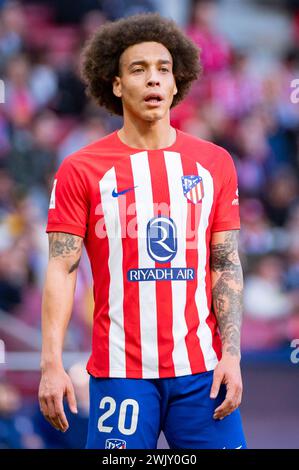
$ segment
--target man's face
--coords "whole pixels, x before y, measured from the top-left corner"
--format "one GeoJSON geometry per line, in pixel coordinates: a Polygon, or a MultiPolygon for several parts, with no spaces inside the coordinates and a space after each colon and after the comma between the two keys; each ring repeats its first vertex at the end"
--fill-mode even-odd
{"type": "Polygon", "coordinates": [[[177,92],[173,70],[173,63],[171,54],[166,47],[159,43],[155,42],[145,42],[128,47],[123,53],[120,58],[120,76],[115,77],[113,84],[113,90],[114,94],[122,99],[124,114],[129,114],[143,120],[151,122],[159,120],[165,117],[168,113],[174,96],[177,92]]]}

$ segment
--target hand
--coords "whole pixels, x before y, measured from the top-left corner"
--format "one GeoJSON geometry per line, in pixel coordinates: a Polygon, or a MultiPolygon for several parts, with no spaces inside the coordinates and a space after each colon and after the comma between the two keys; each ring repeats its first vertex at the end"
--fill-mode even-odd
{"type": "Polygon", "coordinates": [[[216,398],[219,392],[220,386],[223,382],[226,386],[227,391],[225,399],[220,406],[215,409],[213,417],[215,419],[222,419],[232,413],[236,409],[238,408],[241,402],[242,394],[242,382],[240,366],[240,359],[230,355],[224,355],[215,368],[213,378],[213,383],[211,389],[210,398],[216,398]]]}
{"type": "Polygon", "coordinates": [[[48,367],[42,371],[42,375],[39,388],[39,402],[41,411],[47,421],[56,429],[65,432],[69,426],[63,407],[63,399],[66,395],[69,407],[72,413],[77,413],[77,405],[73,385],[70,378],[63,368],[63,367],[48,367]]]}

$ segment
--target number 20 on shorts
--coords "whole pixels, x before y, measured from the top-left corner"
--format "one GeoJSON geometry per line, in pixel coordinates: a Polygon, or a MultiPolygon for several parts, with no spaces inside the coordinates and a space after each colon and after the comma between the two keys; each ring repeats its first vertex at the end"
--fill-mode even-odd
{"type": "MultiPolygon", "coordinates": [[[[127,435],[131,435],[135,433],[137,427],[139,411],[139,405],[137,401],[132,399],[126,399],[121,402],[119,410],[118,423],[118,429],[122,434],[127,435]],[[125,426],[126,420],[126,416],[129,406],[132,407],[132,412],[130,426],[126,428],[125,426]]],[[[109,404],[109,408],[106,412],[102,414],[98,420],[98,430],[101,432],[111,433],[114,427],[105,425],[104,424],[105,421],[116,412],[116,402],[111,396],[107,396],[102,398],[99,407],[100,409],[104,409],[107,403],[109,404]]]]}

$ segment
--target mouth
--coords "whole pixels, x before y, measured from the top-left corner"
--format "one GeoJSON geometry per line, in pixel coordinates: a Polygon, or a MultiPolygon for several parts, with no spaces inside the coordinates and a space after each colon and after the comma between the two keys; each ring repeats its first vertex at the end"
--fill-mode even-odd
{"type": "Polygon", "coordinates": [[[163,99],[160,95],[156,94],[150,94],[145,97],[144,100],[147,104],[157,106],[163,101],[163,99]]]}

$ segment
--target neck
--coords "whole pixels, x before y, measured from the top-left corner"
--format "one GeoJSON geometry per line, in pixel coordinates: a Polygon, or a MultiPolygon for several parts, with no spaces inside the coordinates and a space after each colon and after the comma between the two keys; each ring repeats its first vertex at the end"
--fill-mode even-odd
{"type": "Polygon", "coordinates": [[[118,131],[118,135],[122,142],[131,147],[141,149],[154,150],[171,146],[176,141],[176,132],[175,128],[171,127],[169,118],[153,122],[132,120],[128,119],[124,115],[124,126],[118,131]]]}

